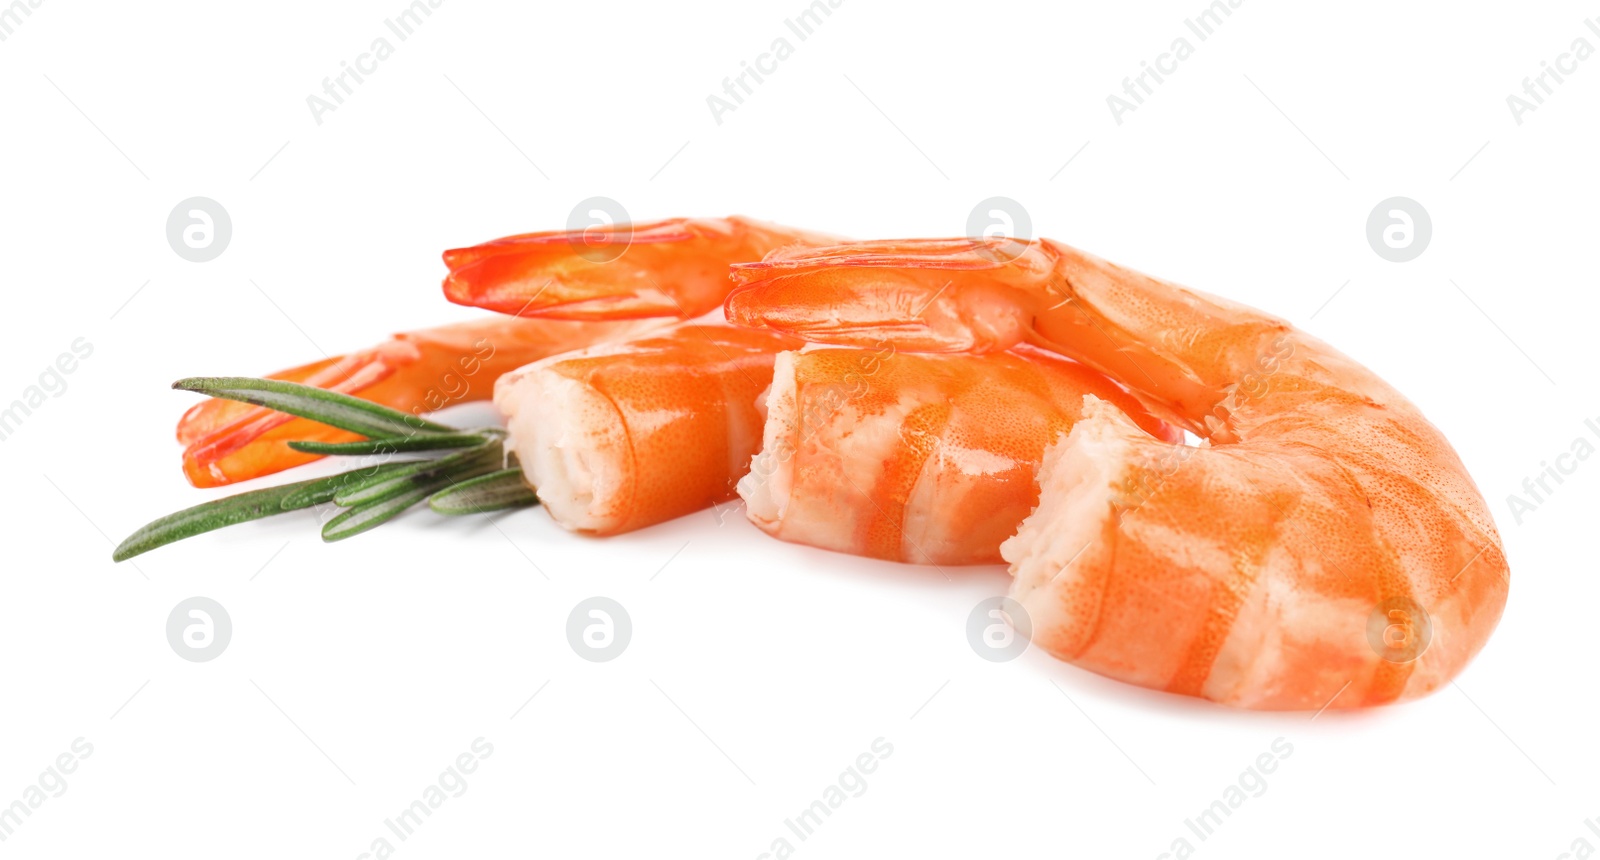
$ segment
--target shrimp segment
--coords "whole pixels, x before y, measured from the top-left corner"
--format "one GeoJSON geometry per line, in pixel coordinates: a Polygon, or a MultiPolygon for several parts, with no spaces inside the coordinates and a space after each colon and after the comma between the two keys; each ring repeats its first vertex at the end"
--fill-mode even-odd
{"type": "Polygon", "coordinates": [[[735,328],[722,324],[685,324],[662,334],[551,357],[502,376],[496,385],[495,404],[505,418],[525,477],[556,521],[571,530],[597,535],[615,534],[662,522],[733,498],[737,478],[744,473],[761,442],[763,419],[756,400],[772,380],[773,362],[779,352],[799,347],[799,340],[778,333],[735,328]]]}
{"type": "MultiPolygon", "coordinates": [[[[488,399],[497,376],[546,356],[636,334],[670,324],[670,320],[654,319],[608,322],[529,320],[497,316],[481,320],[400,334],[375,347],[272,374],[271,378],[299,382],[362,397],[389,407],[417,414],[460,402],[488,399]]],[[[185,447],[182,470],[195,487],[220,486],[280,471],[319,458],[287,447],[288,440],[343,442],[360,437],[322,424],[232,400],[212,399],[190,408],[178,423],[177,439],[185,447]]]]}
{"type": "Polygon", "coordinates": [[[444,293],[450,301],[519,316],[594,320],[646,316],[696,317],[719,306],[731,288],[727,273],[731,263],[759,260],[769,252],[789,246],[811,246],[836,242],[837,238],[734,216],[726,218],[698,219],[679,218],[643,224],[608,225],[581,231],[552,231],[511,236],[469,248],[446,251],[444,258],[451,271],[444,281],[444,293]]]}
{"type": "MultiPolygon", "coordinates": [[[[401,334],[371,349],[286,370],[269,376],[357,395],[403,411],[430,411],[452,403],[489,398],[498,375],[551,355],[621,339],[717,308],[731,287],[726,274],[731,263],[755,260],[780,247],[835,242],[833,237],[738,217],[722,219],[676,219],[640,225],[615,225],[577,233],[566,231],[523,234],[443,253],[450,272],[443,285],[450,301],[537,319],[493,319],[401,334]]],[[[350,434],[241,403],[211,400],[188,410],[177,427],[187,479],[197,487],[219,486],[276,472],[318,458],[288,449],[287,440],[350,441],[350,434]]]]}
{"type": "Polygon", "coordinates": [[[912,354],[881,350],[832,348],[783,353],[778,359],[769,396],[763,448],[738,486],[751,521],[776,538],[891,561],[943,565],[1001,563],[999,547],[1039,501],[1036,474],[1045,447],[1079,420],[1085,394],[1093,394],[1126,411],[1142,428],[1172,443],[1182,434],[1150,416],[1130,395],[1101,374],[1042,350],[1020,345],[1011,351],[985,356],[912,354]]]}
{"type": "Polygon", "coordinates": [[[1244,306],[1145,276],[1049,240],[911,240],[780,255],[734,272],[741,285],[728,300],[729,319],[836,343],[892,342],[902,349],[988,351],[1027,341],[1095,367],[1123,383],[1155,411],[1208,438],[1201,447],[1167,445],[1104,403],[1086,401],[1083,418],[1044,454],[1039,508],[1000,549],[1015,576],[1011,594],[1029,609],[1035,643],[1061,659],[1123,681],[1243,707],[1273,709],[1351,708],[1419,697],[1450,681],[1482,647],[1500,618],[1509,586],[1506,558],[1487,506],[1451,446],[1411,403],[1367,369],[1285,322],[1244,306]]]}

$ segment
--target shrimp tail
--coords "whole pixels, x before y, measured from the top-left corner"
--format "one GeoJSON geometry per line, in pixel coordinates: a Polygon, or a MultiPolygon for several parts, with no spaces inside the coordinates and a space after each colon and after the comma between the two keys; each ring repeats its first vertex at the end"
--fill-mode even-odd
{"type": "Polygon", "coordinates": [[[641,224],[606,224],[585,229],[521,234],[443,253],[450,271],[443,283],[444,295],[452,302],[519,316],[593,320],[663,315],[683,319],[699,316],[719,306],[729,290],[727,271],[731,263],[758,260],[769,252],[793,246],[808,246],[838,241],[831,237],[736,216],[707,219],[678,218],[641,224]]]}
{"type": "MultiPolygon", "coordinates": [[[[544,357],[599,342],[618,339],[665,325],[668,321],[651,319],[610,322],[577,322],[490,317],[483,320],[399,334],[374,347],[281,371],[268,378],[302,383],[357,396],[405,412],[420,414],[458,403],[488,400],[498,375],[544,357]]],[[[317,455],[292,450],[288,441],[346,442],[360,438],[352,433],[238,401],[212,399],[190,408],[179,421],[176,436],[183,449],[183,472],[194,487],[215,487],[263,476],[318,459],[317,455]]]]}
{"type": "MultiPolygon", "coordinates": [[[[586,230],[527,233],[443,252],[448,270],[443,292],[452,302],[497,311],[510,317],[401,334],[374,348],[283,371],[271,376],[354,394],[403,411],[431,411],[456,402],[488,399],[498,375],[552,355],[637,335],[718,308],[729,290],[728,266],[786,249],[837,242],[837,238],[736,216],[719,219],[674,219],[638,225],[607,225],[586,230]]],[[[287,448],[288,440],[349,441],[349,434],[242,404],[219,402],[201,404],[185,414],[178,427],[186,477],[196,486],[216,486],[269,474],[316,458],[287,448]]]]}

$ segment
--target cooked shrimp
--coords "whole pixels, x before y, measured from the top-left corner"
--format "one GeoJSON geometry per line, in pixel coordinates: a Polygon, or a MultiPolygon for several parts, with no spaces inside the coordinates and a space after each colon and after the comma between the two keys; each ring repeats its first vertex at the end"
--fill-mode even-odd
{"type": "MultiPolygon", "coordinates": [[[[671,319],[596,321],[527,320],[498,315],[481,320],[400,334],[375,347],[271,374],[270,378],[302,383],[358,396],[414,415],[457,403],[488,399],[497,376],[540,358],[666,326],[671,319]]],[[[178,424],[177,439],[185,447],[182,470],[195,487],[215,487],[269,474],[317,459],[317,455],[290,450],[288,440],[342,442],[361,438],[346,431],[232,400],[212,399],[188,409],[178,424]]]]}
{"type": "Polygon", "coordinates": [[[1506,559],[1485,502],[1447,441],[1407,400],[1370,371],[1285,322],[1250,308],[1126,270],[1056,242],[991,239],[866,243],[783,255],[735,269],[739,287],[727,302],[730,320],[838,343],[869,344],[885,338],[902,349],[989,351],[1026,341],[1091,365],[1123,383],[1154,410],[1207,439],[1200,447],[1170,446],[1102,402],[1086,401],[1083,418],[1043,457],[1040,506],[1000,549],[1015,576],[1011,594],[1028,609],[1034,642],[1060,659],[1126,682],[1243,707],[1270,709],[1348,708],[1415,698],[1446,684],[1481,649],[1500,617],[1509,587],[1506,559]]]}
{"type": "MultiPolygon", "coordinates": [[[[444,253],[450,272],[443,286],[451,301],[539,319],[495,318],[401,334],[376,347],[286,370],[268,377],[342,391],[407,412],[433,411],[449,404],[489,398],[498,375],[550,355],[616,340],[700,314],[720,304],[731,286],[726,273],[731,262],[755,260],[781,247],[834,241],[831,237],[738,217],[722,219],[678,219],[642,225],[615,225],[583,232],[559,231],[522,234],[444,253]]],[[[184,473],[195,487],[219,486],[276,472],[318,458],[286,447],[287,440],[349,441],[354,435],[233,401],[213,400],[192,408],[181,418],[176,435],[185,448],[184,473]]]]}
{"type": "Polygon", "coordinates": [[[1001,563],[999,548],[1038,502],[1036,474],[1045,447],[1080,419],[1086,394],[1093,394],[1127,412],[1140,427],[1169,442],[1179,442],[1182,434],[1150,416],[1133,397],[1097,371],[1042,350],[1020,344],[1010,351],[983,356],[897,353],[892,349],[827,348],[783,353],[776,362],[761,451],[738,486],[750,521],[777,538],[853,554],[912,563],[951,565],[1001,563]]]}
{"type": "Polygon", "coordinates": [[[705,219],[679,218],[648,223],[598,226],[581,232],[556,231],[511,236],[473,247],[444,252],[450,272],[443,284],[449,301],[521,316],[592,320],[652,316],[697,317],[720,306],[731,288],[727,273],[731,263],[754,261],[777,249],[832,244],[838,238],[736,216],[705,219]]]}
{"type": "Polygon", "coordinates": [[[718,323],[689,323],[660,334],[554,356],[502,376],[495,386],[495,405],[505,418],[526,480],[558,523],[571,530],[598,535],[616,534],[668,520],[733,498],[738,477],[745,472],[762,439],[762,420],[757,396],[771,384],[774,360],[781,351],[798,348],[800,341],[779,333],[736,328],[718,323]]]}
{"type": "Polygon", "coordinates": [[[322,526],[323,540],[342,540],[377,527],[424,501],[437,513],[459,515],[524,507],[542,500],[559,524],[577,531],[607,535],[647,526],[730,499],[762,436],[758,394],[770,384],[775,355],[802,344],[781,333],[736,328],[716,322],[683,324],[656,335],[550,357],[498,378],[495,402],[508,419],[516,440],[499,428],[455,428],[345,394],[296,383],[234,377],[198,377],[182,380],[173,387],[272,408],[359,439],[346,444],[292,443],[317,453],[361,457],[357,469],[216,499],[160,518],[135,531],[113,551],[118,561],[219,528],[330,502],[339,509],[322,526]]]}

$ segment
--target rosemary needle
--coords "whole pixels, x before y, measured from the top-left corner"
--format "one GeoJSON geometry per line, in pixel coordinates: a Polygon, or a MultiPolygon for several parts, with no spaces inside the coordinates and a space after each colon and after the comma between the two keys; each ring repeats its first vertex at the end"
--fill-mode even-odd
{"type": "Polygon", "coordinates": [[[457,483],[428,497],[429,507],[437,513],[447,515],[467,515],[535,505],[539,503],[536,493],[525,484],[521,468],[509,468],[457,483]]]}
{"type": "Polygon", "coordinates": [[[175,382],[173,388],[249,403],[361,435],[364,440],[340,443],[290,441],[289,448],[311,454],[361,457],[374,462],[334,475],[247,492],[194,506],[162,517],[135,531],[112,552],[117,563],[176,541],[224,527],[329,502],[344,508],[321,529],[324,541],[340,540],[370,530],[434,495],[445,494],[434,510],[453,513],[521,507],[538,501],[521,482],[519,469],[506,469],[505,432],[495,427],[468,431],[439,424],[353,396],[291,382],[241,377],[192,377],[175,382]],[[416,459],[390,460],[393,454],[433,455],[416,459]]]}

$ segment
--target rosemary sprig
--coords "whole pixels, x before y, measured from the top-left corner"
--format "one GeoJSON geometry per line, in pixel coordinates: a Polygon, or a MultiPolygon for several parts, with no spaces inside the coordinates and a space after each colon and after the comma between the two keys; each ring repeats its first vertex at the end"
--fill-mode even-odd
{"type": "Polygon", "coordinates": [[[304,418],[375,439],[413,436],[419,433],[458,434],[458,429],[433,422],[356,397],[303,384],[274,380],[243,377],[193,377],[174,382],[173,388],[249,403],[304,418]]]}
{"type": "Polygon", "coordinates": [[[322,530],[323,540],[331,542],[355,535],[380,525],[436,492],[450,486],[458,478],[472,478],[497,467],[499,463],[479,461],[476,465],[468,465],[456,471],[425,473],[406,479],[410,486],[397,493],[377,500],[350,507],[329,521],[322,530]]]}
{"type": "Polygon", "coordinates": [[[343,507],[357,507],[383,501],[406,492],[419,482],[431,481],[441,475],[473,477],[489,469],[477,468],[486,465],[491,469],[498,468],[503,460],[501,439],[492,437],[480,437],[486,439],[481,445],[435,460],[422,460],[407,463],[397,469],[348,484],[334,494],[333,501],[343,507]]]}
{"type": "Polygon", "coordinates": [[[435,493],[428,498],[429,507],[437,513],[445,515],[466,515],[536,505],[539,497],[525,484],[521,468],[508,468],[457,483],[449,488],[435,493]]]}
{"type": "Polygon", "coordinates": [[[284,510],[292,510],[332,501],[341,490],[353,483],[376,475],[390,473],[409,465],[409,461],[383,463],[354,469],[316,480],[305,482],[303,488],[284,498],[283,502],[284,510]]]}
{"type": "Polygon", "coordinates": [[[325,524],[321,533],[322,539],[327,543],[354,536],[383,524],[426,498],[433,485],[424,485],[408,490],[401,494],[372,503],[345,509],[325,524]]]}
{"type": "Polygon", "coordinates": [[[438,493],[450,494],[437,509],[449,513],[468,513],[453,509],[476,500],[475,511],[499,510],[536,504],[538,500],[521,484],[520,469],[506,469],[505,432],[495,427],[468,431],[429,421],[366,400],[297,383],[238,377],[198,377],[181,380],[172,387],[261,406],[368,437],[360,441],[344,443],[289,442],[289,447],[306,453],[381,458],[379,462],[330,476],[252,491],[201,504],[163,517],[139,529],[113,551],[113,560],[119,562],[182,539],[220,528],[329,502],[345,508],[325,523],[321,534],[325,541],[341,540],[371,529],[438,493]],[[430,458],[389,460],[391,454],[441,454],[430,458]],[[517,475],[517,493],[503,479],[509,474],[517,475]]]}
{"type": "Polygon", "coordinates": [[[294,450],[319,455],[347,456],[418,452],[468,447],[482,443],[484,437],[477,433],[430,433],[410,436],[374,439],[342,443],[331,443],[316,441],[288,441],[288,446],[294,450]]]}
{"type": "Polygon", "coordinates": [[[316,501],[305,501],[305,492],[330,480],[325,478],[288,484],[249,492],[201,504],[160,518],[139,529],[122,542],[113,552],[113,561],[120,562],[170,543],[220,528],[313,505],[316,501]]]}

